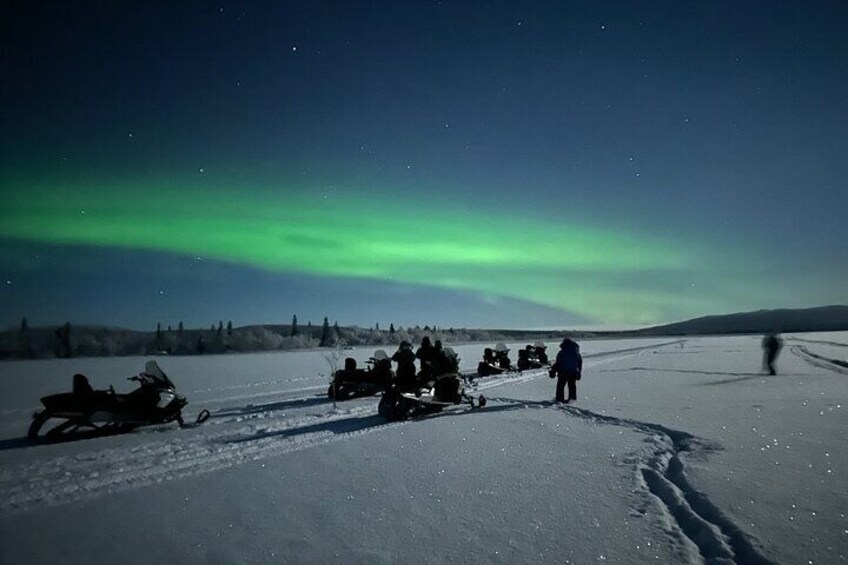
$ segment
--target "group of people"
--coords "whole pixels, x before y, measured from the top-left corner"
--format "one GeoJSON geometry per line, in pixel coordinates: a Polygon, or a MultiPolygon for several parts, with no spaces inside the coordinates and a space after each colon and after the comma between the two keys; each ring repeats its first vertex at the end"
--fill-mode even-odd
{"type": "MultiPolygon", "coordinates": [[[[400,390],[413,390],[431,383],[439,376],[459,372],[458,359],[454,351],[449,347],[445,348],[439,340],[432,344],[430,338],[425,336],[416,352],[408,341],[403,341],[390,360],[397,363],[396,384],[400,390]],[[416,361],[420,362],[420,371],[416,371],[416,361]]],[[[573,339],[565,338],[561,343],[556,358],[549,371],[549,377],[556,378],[555,401],[559,403],[568,403],[576,400],[576,383],[581,379],[583,364],[579,346],[573,339]]],[[[495,369],[497,371],[477,372],[483,376],[512,369],[508,348],[503,343],[499,343],[493,348],[485,348],[480,367],[495,369]]],[[[545,343],[538,342],[519,351],[519,370],[540,367],[549,364],[545,343]]],[[[764,337],[762,344],[764,352],[764,369],[771,375],[775,374],[775,361],[782,347],[782,341],[776,334],[769,334],[764,337]]]]}
{"type": "MultiPolygon", "coordinates": [[[[439,376],[457,373],[459,369],[457,356],[450,347],[444,347],[439,339],[432,343],[429,337],[424,336],[417,350],[413,351],[413,345],[407,341],[401,342],[398,349],[391,358],[397,365],[395,384],[399,390],[413,391],[426,386],[436,380],[439,376]],[[416,369],[416,360],[420,365],[420,371],[416,369]]],[[[569,403],[576,400],[576,381],[582,377],[582,357],[577,343],[569,338],[562,340],[558,354],[549,372],[550,378],[557,378],[555,402],[569,403]],[[564,396],[567,387],[568,397],[564,396]]],[[[518,369],[535,368],[547,365],[549,361],[544,343],[538,342],[519,351],[519,366],[523,363],[527,365],[518,369]]],[[[511,369],[511,362],[508,356],[509,350],[504,343],[499,343],[493,348],[485,348],[482,365],[505,370],[511,369]]]]}
{"type": "Polygon", "coordinates": [[[457,373],[459,369],[457,356],[451,348],[445,348],[439,339],[432,343],[429,336],[424,336],[417,350],[413,351],[412,344],[406,341],[401,342],[398,349],[391,358],[397,365],[395,385],[401,390],[415,390],[433,381],[441,375],[457,373]],[[420,371],[416,370],[416,360],[420,361],[420,371]]]}

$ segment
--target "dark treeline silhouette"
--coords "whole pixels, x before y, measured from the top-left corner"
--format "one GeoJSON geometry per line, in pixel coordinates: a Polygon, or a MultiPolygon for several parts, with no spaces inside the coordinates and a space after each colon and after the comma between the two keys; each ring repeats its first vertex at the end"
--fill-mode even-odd
{"type": "Polygon", "coordinates": [[[98,326],[77,326],[67,322],[59,326],[32,327],[25,316],[15,328],[0,333],[0,358],[56,358],[163,354],[182,355],[267,351],[326,347],[372,345],[396,346],[402,342],[419,343],[425,334],[446,344],[477,342],[559,340],[565,337],[585,338],[620,338],[629,337],[827,331],[848,330],[848,305],[794,310],[771,310],[720,316],[711,316],[669,325],[629,331],[546,331],[443,328],[428,324],[405,328],[390,322],[387,330],[381,330],[379,322],[368,328],[331,324],[326,316],[321,325],[314,326],[310,320],[305,326],[299,324],[296,314],[289,325],[258,325],[234,327],[232,321],[213,323],[206,329],[186,329],[182,321],[178,321],[177,330],[163,330],[161,321],[150,332],[98,326]]]}
{"type": "Polygon", "coordinates": [[[380,329],[379,322],[369,328],[354,326],[341,326],[325,317],[321,325],[315,327],[310,320],[305,326],[299,325],[296,314],[289,325],[258,325],[235,327],[232,321],[213,323],[206,329],[188,329],[180,320],[175,331],[159,322],[153,330],[147,332],[127,329],[96,326],[72,326],[69,322],[61,326],[32,328],[24,317],[19,328],[0,333],[0,358],[14,358],[23,359],[147,355],[190,355],[301,349],[323,347],[372,345],[396,346],[403,341],[420,342],[423,336],[428,335],[447,344],[479,341],[559,339],[564,332],[541,332],[514,330],[456,329],[441,329],[429,325],[406,328],[390,323],[388,330],[380,329]]]}

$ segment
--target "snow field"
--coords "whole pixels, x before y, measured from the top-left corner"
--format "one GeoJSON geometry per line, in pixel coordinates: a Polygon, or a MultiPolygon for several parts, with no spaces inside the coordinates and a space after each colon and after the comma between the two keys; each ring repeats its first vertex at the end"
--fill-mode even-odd
{"type": "MultiPolygon", "coordinates": [[[[646,563],[840,563],[848,553],[845,489],[846,376],[836,361],[848,334],[787,336],[775,378],[760,375],[759,337],[582,341],[587,366],[575,406],[552,407],[553,383],[543,370],[479,380],[478,390],[491,400],[484,410],[453,409],[412,422],[386,423],[376,416],[377,397],[334,404],[325,398],[328,367],[323,352],[159,359],[190,403],[188,411],[210,408],[213,417],[200,428],[151,427],[131,434],[32,448],[21,442],[35,398],[70,387],[70,375],[82,369],[98,387],[141,369],[143,359],[94,359],[0,364],[0,559],[4,562],[148,563],[158,559],[173,563],[447,563],[646,563]]],[[[458,347],[464,369],[475,366],[483,345],[458,347]]],[[[372,350],[343,352],[364,361],[372,350]]]]}

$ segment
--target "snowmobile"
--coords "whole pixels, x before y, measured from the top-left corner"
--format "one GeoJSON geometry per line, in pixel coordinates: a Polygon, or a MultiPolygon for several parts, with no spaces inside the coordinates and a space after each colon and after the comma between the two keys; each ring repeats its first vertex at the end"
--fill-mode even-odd
{"type": "MultiPolygon", "coordinates": [[[[173,383],[155,361],[147,361],[144,372],[127,379],[139,383],[138,389],[126,394],[117,394],[112,386],[107,390],[94,390],[84,375],[74,374],[72,392],[56,394],[40,398],[45,409],[35,413],[28,431],[28,439],[32,441],[59,441],[126,432],[140,426],[173,422],[185,425],[181,410],[188,404],[186,398],[177,392],[173,383]],[[51,418],[62,421],[41,435],[42,428],[51,418]]],[[[210,416],[209,410],[202,410],[194,423],[203,423],[210,416]]]]}
{"type": "Polygon", "coordinates": [[[474,397],[466,392],[467,377],[461,374],[449,373],[437,377],[433,380],[413,389],[405,389],[394,385],[387,391],[383,395],[378,406],[378,413],[383,417],[389,420],[402,420],[419,415],[438,412],[446,407],[467,403],[473,408],[483,408],[486,404],[486,398],[481,395],[474,397]]]}
{"type": "Polygon", "coordinates": [[[477,376],[481,377],[501,374],[513,370],[508,354],[510,350],[503,342],[496,344],[495,348],[485,348],[482,361],[478,363],[477,372],[477,376]]]}
{"type": "Polygon", "coordinates": [[[526,348],[518,351],[518,356],[517,367],[519,371],[522,371],[532,369],[538,369],[544,366],[535,355],[535,351],[529,344],[526,348]]]}
{"type": "Polygon", "coordinates": [[[533,347],[533,350],[537,361],[544,365],[549,365],[550,363],[548,356],[546,351],[547,347],[542,341],[536,341],[533,347]]]}
{"type": "Polygon", "coordinates": [[[484,348],[483,360],[478,363],[477,372],[477,376],[482,377],[500,374],[504,372],[504,369],[499,366],[492,348],[484,348]]]}
{"type": "Polygon", "coordinates": [[[328,397],[335,400],[342,400],[356,396],[369,396],[388,389],[394,377],[391,367],[391,360],[385,351],[381,349],[376,351],[368,361],[368,369],[357,369],[357,361],[352,358],[345,358],[345,368],[335,372],[328,389],[328,397]]]}

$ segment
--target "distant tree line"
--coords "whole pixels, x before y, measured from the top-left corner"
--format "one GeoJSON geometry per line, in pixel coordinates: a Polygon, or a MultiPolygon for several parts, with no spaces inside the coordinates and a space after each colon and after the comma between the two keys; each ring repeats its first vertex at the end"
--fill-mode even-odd
{"type": "Polygon", "coordinates": [[[321,325],[316,327],[310,321],[304,326],[299,324],[297,315],[293,315],[289,325],[258,325],[235,327],[232,321],[212,323],[208,329],[186,329],[183,322],[179,321],[175,329],[158,321],[154,331],[148,332],[106,327],[74,326],[69,321],[59,326],[31,328],[25,316],[18,327],[0,333],[0,358],[21,358],[26,359],[145,355],[191,355],[300,349],[308,348],[369,345],[395,347],[402,341],[417,343],[426,335],[446,343],[507,340],[518,339],[518,335],[529,335],[528,339],[539,339],[548,334],[555,337],[562,334],[555,332],[523,332],[443,328],[428,325],[405,328],[390,322],[388,330],[381,329],[379,322],[368,328],[356,326],[341,327],[336,320],[331,324],[328,317],[324,317],[321,325]]]}

